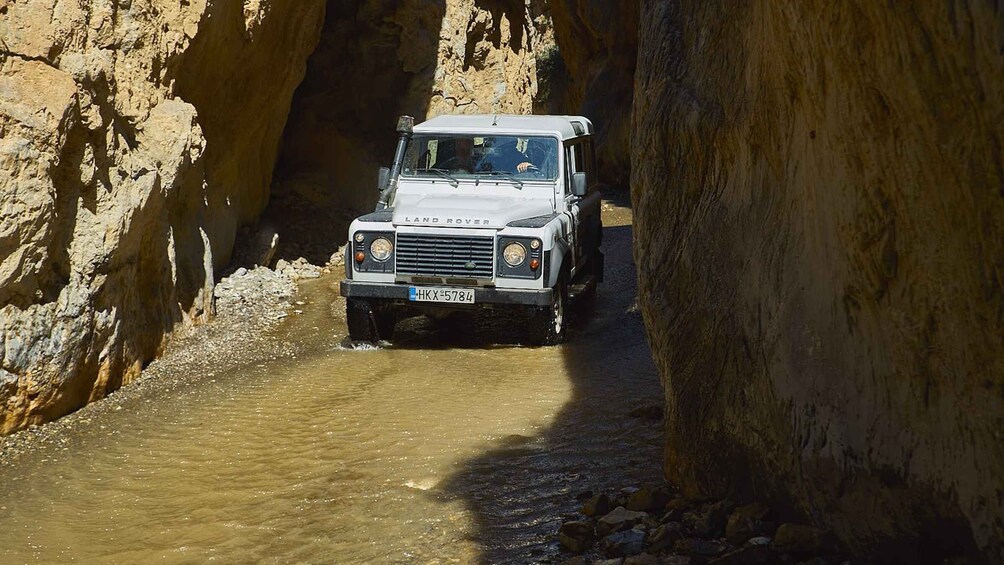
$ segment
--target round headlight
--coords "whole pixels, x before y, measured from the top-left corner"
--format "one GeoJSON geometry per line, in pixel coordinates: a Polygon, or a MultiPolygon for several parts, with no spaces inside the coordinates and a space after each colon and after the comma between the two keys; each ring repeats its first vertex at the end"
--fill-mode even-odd
{"type": "Polygon", "coordinates": [[[524,246],[516,241],[506,246],[503,251],[503,257],[506,263],[513,267],[517,267],[525,261],[526,257],[526,250],[524,246]]]}
{"type": "Polygon", "coordinates": [[[370,246],[370,255],[377,261],[382,262],[389,259],[393,250],[393,245],[389,239],[383,237],[379,237],[374,239],[370,246]]]}

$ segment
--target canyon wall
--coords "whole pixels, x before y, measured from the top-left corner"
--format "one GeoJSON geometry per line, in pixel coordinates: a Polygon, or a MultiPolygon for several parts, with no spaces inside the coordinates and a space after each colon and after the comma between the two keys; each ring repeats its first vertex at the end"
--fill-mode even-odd
{"type": "Polygon", "coordinates": [[[228,263],[241,227],[255,224],[271,201],[280,201],[277,225],[307,232],[327,245],[315,259],[323,261],[344,238],[344,220],[374,203],[376,167],[390,163],[397,114],[410,113],[419,118],[447,112],[524,113],[531,111],[537,91],[537,55],[554,42],[543,0],[410,0],[406,2],[317,0],[165,1],[0,0],[0,387],[0,434],[66,414],[136,378],[176,325],[204,322],[211,316],[214,273],[228,263]],[[282,209],[283,197],[292,194],[299,207],[282,209]]]}
{"type": "Polygon", "coordinates": [[[601,181],[625,190],[629,184],[631,168],[631,119],[635,65],[638,48],[638,2],[625,2],[570,0],[552,0],[550,7],[557,46],[553,56],[561,59],[558,65],[568,76],[560,89],[550,93],[547,109],[552,114],[582,114],[593,121],[597,137],[597,163],[601,181]]]}
{"type": "Polygon", "coordinates": [[[328,225],[337,226],[337,240],[343,244],[347,217],[371,210],[377,199],[376,182],[377,168],[390,165],[397,139],[394,129],[399,115],[410,114],[418,121],[445,113],[530,113],[538,89],[536,52],[546,52],[554,42],[541,0],[407,0],[403,2],[330,0],[320,44],[310,59],[307,75],[297,92],[284,137],[273,193],[285,209],[278,216],[287,217],[298,201],[332,216],[328,225]]]}
{"type": "MultiPolygon", "coordinates": [[[[376,167],[390,163],[397,114],[425,117],[448,112],[581,112],[596,121],[602,180],[633,186],[640,301],[666,393],[667,476],[689,492],[769,500],[832,530],[855,552],[907,560],[964,554],[1003,559],[1004,507],[1004,150],[1004,25],[999,1],[963,0],[949,4],[874,3],[866,1],[732,4],[690,1],[623,3],[570,0],[243,0],[134,1],[0,0],[0,434],[58,417],[134,379],[177,324],[201,323],[211,315],[213,274],[228,261],[239,226],[256,222],[272,196],[304,202],[303,217],[347,216],[373,203],[376,167]]],[[[341,242],[345,231],[333,220],[321,239],[341,242]]]]}
{"type": "Polygon", "coordinates": [[[942,3],[823,2],[747,3],[642,1],[634,105],[632,194],[636,221],[635,258],[639,273],[640,295],[653,354],[663,373],[666,398],[666,475],[690,492],[774,500],[838,534],[851,550],[901,562],[934,562],[947,555],[1004,560],[1004,151],[1004,30],[1000,3],[977,0],[942,3]]]}
{"type": "Polygon", "coordinates": [[[237,224],[253,219],[266,205],[271,172],[290,100],[319,34],[324,8],[322,0],[168,1],[0,0],[0,434],[66,414],[134,379],[162,347],[164,337],[177,323],[198,323],[210,316],[214,269],[227,262],[237,224]]]}

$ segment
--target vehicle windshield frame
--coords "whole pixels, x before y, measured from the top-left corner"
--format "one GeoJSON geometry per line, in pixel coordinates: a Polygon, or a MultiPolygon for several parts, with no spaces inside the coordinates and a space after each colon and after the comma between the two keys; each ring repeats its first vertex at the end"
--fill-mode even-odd
{"type": "Polygon", "coordinates": [[[504,184],[520,189],[525,183],[553,185],[560,180],[561,166],[561,142],[556,136],[545,133],[493,133],[488,134],[472,132],[416,132],[409,142],[401,169],[401,176],[410,180],[444,181],[444,173],[461,182],[504,184]],[[524,172],[518,170],[521,163],[530,163],[524,172]]]}

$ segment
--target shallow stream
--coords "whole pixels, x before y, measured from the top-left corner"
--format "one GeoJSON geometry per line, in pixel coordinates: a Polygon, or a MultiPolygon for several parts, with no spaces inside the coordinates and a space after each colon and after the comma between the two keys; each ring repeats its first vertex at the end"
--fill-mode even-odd
{"type": "Polygon", "coordinates": [[[575,511],[577,493],[607,485],[625,486],[658,480],[661,461],[661,423],[628,416],[634,408],[659,403],[661,394],[636,307],[628,209],[607,202],[604,213],[607,277],[595,300],[579,303],[569,344],[539,349],[493,344],[491,337],[441,329],[420,318],[404,323],[393,343],[357,349],[345,346],[344,302],[337,297],[335,276],[301,286],[302,313],[283,321],[273,338],[300,342],[299,355],[238,370],[215,370],[207,359],[207,372],[194,386],[149,395],[132,409],[97,413],[88,427],[17,457],[16,463],[0,468],[0,562],[235,562],[522,563],[560,559],[554,535],[562,515],[575,511]]]}

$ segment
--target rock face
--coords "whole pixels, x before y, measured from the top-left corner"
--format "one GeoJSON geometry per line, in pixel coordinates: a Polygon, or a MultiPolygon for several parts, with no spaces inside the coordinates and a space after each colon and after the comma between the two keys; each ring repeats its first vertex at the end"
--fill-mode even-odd
{"type": "Polygon", "coordinates": [[[734,4],[645,1],[642,5],[635,93],[632,189],[640,296],[653,353],[663,373],[666,395],[667,475],[686,489],[724,496],[773,498],[833,531],[853,550],[915,563],[958,554],[1004,559],[1004,440],[1004,67],[1001,5],[982,1],[906,5],[862,1],[734,4]]]}
{"type": "MultiPolygon", "coordinates": [[[[203,322],[212,312],[213,272],[228,261],[238,226],[255,222],[267,205],[277,158],[275,196],[291,194],[329,209],[367,209],[375,199],[375,167],[390,162],[394,120],[400,112],[422,117],[448,112],[583,112],[599,126],[601,174],[615,184],[631,178],[640,300],[666,391],[667,475],[692,494],[770,499],[833,533],[853,551],[909,561],[964,554],[1004,561],[1004,162],[1004,24],[999,3],[974,0],[919,5],[867,1],[728,4],[692,0],[628,2],[565,0],[243,0],[0,0],[0,434],[58,417],[133,380],[176,324],[203,322]]],[[[270,260],[282,243],[270,226],[265,233],[270,260]]]]}
{"type": "Polygon", "coordinates": [[[376,169],[390,165],[396,141],[394,129],[399,114],[411,114],[418,121],[444,113],[530,113],[538,89],[536,52],[546,52],[553,41],[541,0],[410,0],[395,3],[372,0],[330,0],[320,45],[310,59],[308,74],[296,94],[277,169],[275,193],[277,197],[296,196],[317,206],[368,212],[376,202],[376,169]]]}
{"type": "Polygon", "coordinates": [[[559,48],[554,54],[567,71],[568,83],[563,90],[551,94],[549,113],[580,113],[593,120],[597,133],[597,161],[601,177],[607,183],[626,188],[630,179],[631,157],[631,117],[635,64],[638,48],[638,2],[566,0],[553,0],[550,4],[556,40],[559,48]]]}
{"type": "Polygon", "coordinates": [[[238,222],[253,219],[266,204],[271,171],[290,99],[319,33],[324,7],[321,0],[220,2],[110,1],[14,0],[0,6],[0,332],[0,434],[63,415],[133,379],[162,346],[164,335],[178,323],[204,321],[210,312],[214,268],[227,261],[238,222]]]}

